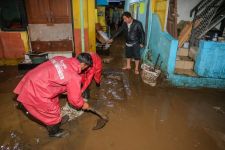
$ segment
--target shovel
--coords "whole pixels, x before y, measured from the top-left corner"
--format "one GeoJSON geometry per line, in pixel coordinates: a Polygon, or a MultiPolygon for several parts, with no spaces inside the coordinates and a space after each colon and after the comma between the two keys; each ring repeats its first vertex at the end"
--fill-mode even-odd
{"type": "Polygon", "coordinates": [[[95,114],[100,117],[97,121],[97,124],[91,129],[96,130],[103,128],[109,120],[108,121],[108,117],[104,115],[100,112],[91,107],[86,110],[89,111],[95,114]]]}

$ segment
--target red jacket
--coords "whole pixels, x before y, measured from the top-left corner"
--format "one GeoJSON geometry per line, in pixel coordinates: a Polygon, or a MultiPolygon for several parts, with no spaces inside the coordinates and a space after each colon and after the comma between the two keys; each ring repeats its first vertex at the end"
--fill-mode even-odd
{"type": "Polygon", "coordinates": [[[81,75],[82,77],[82,84],[83,84],[82,88],[82,92],[85,91],[86,88],[88,87],[92,80],[94,77],[94,79],[96,83],[100,83],[101,79],[102,69],[102,61],[100,57],[95,53],[90,53],[92,58],[93,64],[93,66],[86,71],[86,72],[81,75]]]}
{"type": "Polygon", "coordinates": [[[71,104],[77,108],[81,108],[84,102],[81,96],[81,78],[79,74],[81,70],[79,61],[75,58],[70,58],[62,57],[58,56],[38,66],[32,70],[27,73],[17,86],[14,91],[14,93],[18,94],[18,101],[21,101],[27,109],[32,108],[30,112],[33,116],[40,120],[44,123],[48,125],[53,125],[58,123],[61,121],[60,112],[60,108],[58,95],[62,93],[67,92],[68,100],[71,104]],[[27,106],[32,106],[30,107],[26,107],[27,106]],[[35,109],[35,111],[32,110],[35,109]]]}

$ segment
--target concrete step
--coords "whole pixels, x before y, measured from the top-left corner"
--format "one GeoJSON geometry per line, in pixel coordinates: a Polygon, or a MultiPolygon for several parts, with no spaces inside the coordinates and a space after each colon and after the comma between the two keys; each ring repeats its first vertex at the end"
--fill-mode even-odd
{"type": "Polygon", "coordinates": [[[177,56],[175,69],[189,69],[193,70],[194,66],[194,61],[190,58],[186,56],[177,56]]]}
{"type": "Polygon", "coordinates": [[[188,56],[189,49],[185,48],[179,48],[179,50],[177,52],[177,56],[188,56]]]}
{"type": "Polygon", "coordinates": [[[198,75],[191,69],[175,69],[175,74],[184,75],[188,76],[197,77],[198,75]]]}
{"type": "Polygon", "coordinates": [[[198,47],[191,47],[189,51],[188,56],[194,60],[196,60],[197,50],[198,52],[198,47]]]}

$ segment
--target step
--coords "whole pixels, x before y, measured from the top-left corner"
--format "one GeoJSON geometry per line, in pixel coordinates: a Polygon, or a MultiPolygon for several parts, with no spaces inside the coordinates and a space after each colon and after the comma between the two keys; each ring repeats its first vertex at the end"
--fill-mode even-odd
{"type": "Polygon", "coordinates": [[[179,48],[179,50],[177,52],[177,56],[188,56],[188,52],[190,50],[186,48],[179,48]]]}
{"type": "Polygon", "coordinates": [[[193,71],[194,66],[194,62],[191,58],[184,56],[177,56],[175,69],[192,69],[193,71]]]}
{"type": "Polygon", "coordinates": [[[197,77],[198,75],[191,69],[175,69],[175,74],[184,75],[188,76],[197,77]]]}
{"type": "Polygon", "coordinates": [[[198,47],[191,47],[189,51],[189,52],[188,56],[194,60],[196,60],[197,50],[198,52],[198,47]]]}

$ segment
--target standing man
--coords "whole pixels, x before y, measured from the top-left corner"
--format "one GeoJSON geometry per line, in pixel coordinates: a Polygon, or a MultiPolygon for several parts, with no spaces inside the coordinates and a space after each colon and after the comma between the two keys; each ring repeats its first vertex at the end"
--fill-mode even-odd
{"type": "Polygon", "coordinates": [[[118,36],[121,32],[125,32],[126,47],[125,47],[126,65],[126,66],[121,69],[127,70],[131,69],[131,59],[135,59],[135,74],[139,74],[139,69],[140,57],[140,48],[143,48],[145,43],[145,35],[142,24],[140,21],[133,19],[130,13],[128,12],[124,12],[122,15],[124,23],[122,25],[114,35],[108,42],[110,43],[113,42],[113,39],[118,36]]]}
{"type": "Polygon", "coordinates": [[[63,137],[69,133],[60,128],[61,120],[60,111],[59,94],[67,92],[68,100],[70,104],[79,109],[80,108],[85,110],[89,108],[89,104],[84,101],[81,95],[82,94],[80,84],[81,86],[81,78],[80,74],[83,70],[87,69],[92,66],[92,59],[89,53],[81,53],[76,58],[56,57],[38,66],[26,74],[17,86],[14,91],[18,95],[17,99],[20,105],[22,105],[29,114],[43,123],[47,128],[50,137],[63,137]]]}

